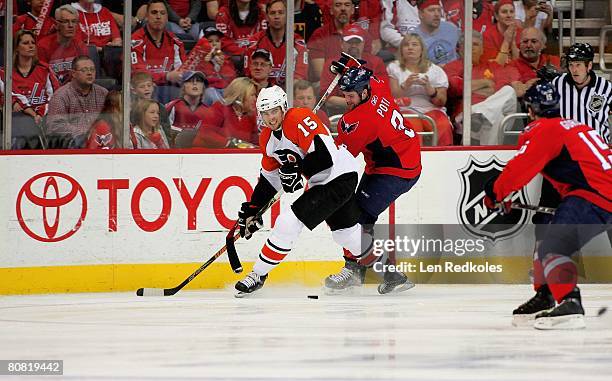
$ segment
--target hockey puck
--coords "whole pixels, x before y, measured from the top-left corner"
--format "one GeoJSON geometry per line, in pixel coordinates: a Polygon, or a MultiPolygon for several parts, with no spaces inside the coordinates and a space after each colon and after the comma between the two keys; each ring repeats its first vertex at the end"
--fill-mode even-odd
{"type": "Polygon", "coordinates": [[[308,295],[307,297],[310,299],[317,299],[320,297],[317,295],[308,295]]]}
{"type": "Polygon", "coordinates": [[[601,316],[605,314],[607,311],[607,307],[601,307],[598,312],[597,316],[601,316]]]}

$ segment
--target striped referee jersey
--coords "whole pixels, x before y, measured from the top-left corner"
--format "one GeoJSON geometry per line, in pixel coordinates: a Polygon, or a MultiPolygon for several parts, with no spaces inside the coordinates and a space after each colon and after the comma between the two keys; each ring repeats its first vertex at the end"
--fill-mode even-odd
{"type": "Polygon", "coordinates": [[[580,90],[576,87],[572,78],[567,72],[557,77],[552,81],[553,85],[559,93],[561,98],[560,104],[561,116],[564,118],[571,119],[587,125],[594,129],[609,145],[611,143],[610,128],[608,119],[612,104],[612,83],[609,81],[591,72],[591,80],[589,84],[580,90]]]}

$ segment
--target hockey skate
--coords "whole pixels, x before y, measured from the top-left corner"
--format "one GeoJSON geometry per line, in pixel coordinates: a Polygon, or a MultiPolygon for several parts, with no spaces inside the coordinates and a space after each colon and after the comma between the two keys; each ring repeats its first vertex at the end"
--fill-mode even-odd
{"type": "Polygon", "coordinates": [[[416,285],[411,282],[405,274],[400,272],[392,272],[388,271],[384,273],[383,283],[378,286],[378,290],[379,294],[398,293],[412,288],[416,285]]]}
{"type": "Polygon", "coordinates": [[[553,310],[541,312],[535,316],[534,328],[542,330],[559,330],[582,329],[586,327],[584,319],[584,310],[581,303],[580,293],[578,288],[574,288],[574,290],[564,297],[564,298],[553,310]]]}
{"type": "Polygon", "coordinates": [[[246,278],[236,283],[235,287],[237,291],[235,295],[236,298],[241,298],[250,294],[259,289],[264,285],[267,275],[260,276],[254,272],[250,272],[246,278]]]}
{"type": "Polygon", "coordinates": [[[549,310],[555,307],[555,301],[547,285],[544,285],[539,288],[534,296],[526,302],[521,305],[513,311],[513,317],[512,326],[523,326],[528,324],[532,324],[535,317],[538,313],[549,310]]]}
{"type": "Polygon", "coordinates": [[[325,285],[324,290],[327,295],[333,295],[346,294],[350,293],[359,287],[361,287],[365,279],[366,267],[358,264],[356,261],[349,261],[345,261],[345,265],[338,274],[332,274],[325,279],[325,285]]]}

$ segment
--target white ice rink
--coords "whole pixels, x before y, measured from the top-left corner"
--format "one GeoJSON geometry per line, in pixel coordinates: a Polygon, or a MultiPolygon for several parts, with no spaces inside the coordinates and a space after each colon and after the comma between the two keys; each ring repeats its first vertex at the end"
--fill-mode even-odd
{"type": "Polygon", "coordinates": [[[599,306],[612,306],[612,285],[583,285],[582,292],[587,318],[587,330],[567,332],[537,331],[531,328],[515,328],[510,325],[512,309],[532,295],[531,286],[487,285],[419,285],[398,296],[378,296],[372,287],[359,296],[325,297],[318,290],[297,288],[283,290],[268,288],[249,299],[234,299],[230,290],[183,292],[173,297],[143,298],[132,293],[23,296],[0,297],[0,359],[64,359],[64,377],[23,376],[4,379],[133,380],[481,380],[578,380],[612,380],[612,312],[596,317],[599,306]],[[319,300],[307,299],[308,294],[320,294],[319,300]]]}

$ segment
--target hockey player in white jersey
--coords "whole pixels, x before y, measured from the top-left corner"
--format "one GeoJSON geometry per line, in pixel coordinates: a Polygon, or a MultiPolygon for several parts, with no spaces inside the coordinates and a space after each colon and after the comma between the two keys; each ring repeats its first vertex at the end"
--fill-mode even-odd
{"type": "Polygon", "coordinates": [[[309,108],[288,108],[286,94],[279,86],[262,89],[257,98],[256,106],[265,126],[260,135],[260,145],[262,152],[260,177],[250,200],[242,204],[238,221],[241,236],[247,239],[262,226],[263,221],[255,215],[281,188],[286,192],[291,193],[303,188],[303,176],[308,183],[308,189],[288,208],[282,211],[262,249],[251,273],[235,285],[238,297],[254,292],[263,286],[270,271],[286,257],[295,245],[298,237],[304,226],[311,230],[325,221],[330,227],[334,241],[357,257],[361,256],[361,228],[358,222],[360,211],[355,198],[355,191],[358,181],[358,162],[345,148],[336,146],[328,129],[309,108]]]}

